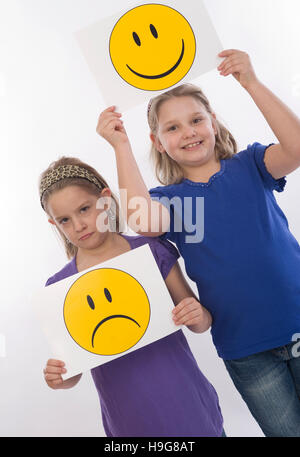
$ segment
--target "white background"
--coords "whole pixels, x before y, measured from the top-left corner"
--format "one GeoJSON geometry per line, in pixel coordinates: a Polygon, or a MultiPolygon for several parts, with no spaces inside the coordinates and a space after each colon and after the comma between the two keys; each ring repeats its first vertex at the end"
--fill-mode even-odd
{"type": "MultiPolygon", "coordinates": [[[[94,133],[98,116],[105,107],[96,84],[80,52],[73,34],[79,29],[131,5],[127,0],[104,1],[100,0],[0,0],[0,87],[1,215],[0,234],[1,244],[0,369],[0,436],[104,436],[97,394],[89,374],[84,375],[77,387],[67,391],[54,391],[49,389],[43,380],[42,370],[50,354],[29,302],[30,293],[45,283],[46,279],[65,264],[66,258],[39,205],[37,186],[38,176],[52,161],[63,155],[76,156],[96,167],[106,178],[113,189],[118,190],[113,150],[94,133]]],[[[251,55],[258,77],[298,114],[300,110],[299,0],[252,0],[248,2],[239,0],[204,0],[225,49],[235,48],[247,51],[251,55]]],[[[254,141],[269,143],[276,139],[249,96],[232,77],[221,78],[216,70],[195,81],[203,88],[216,112],[234,134],[241,150],[254,141]]],[[[194,335],[187,331],[186,335],[202,370],[215,387],[219,395],[228,436],[263,436],[233,385],[212,344],[210,334],[194,335]]],[[[137,160],[148,187],[157,185],[148,160],[148,129],[146,121],[146,104],[130,110],[124,118],[137,160]]],[[[298,171],[289,176],[287,190],[276,198],[290,221],[291,232],[300,240],[300,217],[298,200],[300,175],[298,171]]]]}

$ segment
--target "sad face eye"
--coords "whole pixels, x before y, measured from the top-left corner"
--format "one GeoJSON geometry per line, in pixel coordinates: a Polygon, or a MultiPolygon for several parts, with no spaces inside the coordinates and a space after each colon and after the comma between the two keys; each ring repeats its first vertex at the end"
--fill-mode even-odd
{"type": "Polygon", "coordinates": [[[141,42],[139,36],[135,33],[137,32],[133,32],[133,38],[135,42],[138,46],[141,46],[141,42]]]}
{"type": "MultiPolygon", "coordinates": [[[[89,295],[87,295],[87,300],[88,304],[93,311],[95,309],[95,305],[93,300],[91,296],[89,295]]],[[[104,288],[104,293],[106,298],[110,303],[112,302],[112,298],[110,293],[108,289],[106,288],[104,288]]]]}
{"type": "Polygon", "coordinates": [[[95,308],[95,305],[92,298],[90,297],[92,296],[87,295],[87,300],[89,305],[92,310],[96,309],[95,308]]]}
{"type": "Polygon", "coordinates": [[[150,28],[151,32],[155,39],[156,38],[157,40],[158,36],[158,33],[155,27],[153,26],[155,25],[150,24],[150,28]]]}
{"type": "Polygon", "coordinates": [[[108,289],[106,288],[104,288],[104,293],[106,298],[110,303],[112,302],[112,298],[110,293],[108,289]]]}

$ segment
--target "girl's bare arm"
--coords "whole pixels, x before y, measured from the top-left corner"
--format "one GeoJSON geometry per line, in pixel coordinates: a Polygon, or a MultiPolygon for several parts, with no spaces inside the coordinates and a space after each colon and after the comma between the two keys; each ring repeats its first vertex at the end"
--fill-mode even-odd
{"type": "Polygon", "coordinates": [[[200,303],[187,282],[182,272],[178,262],[175,263],[165,281],[170,294],[176,306],[173,311],[173,319],[176,325],[185,325],[192,331],[196,333],[204,333],[211,327],[212,321],[212,317],[209,311],[204,307],[200,303]]]}
{"type": "Polygon", "coordinates": [[[168,230],[170,221],[168,209],[158,202],[152,200],[142,177],[133,154],[127,134],[122,122],[120,113],[115,112],[115,107],[110,107],[102,112],[99,118],[96,132],[108,141],[114,149],[116,158],[121,203],[125,218],[130,228],[139,234],[146,236],[154,237],[159,236],[168,230]],[[139,216],[138,222],[133,216],[137,208],[139,216]]]}
{"type": "Polygon", "coordinates": [[[300,165],[300,120],[280,99],[258,80],[252,66],[250,58],[247,53],[237,50],[232,49],[221,52],[218,56],[226,58],[218,68],[221,75],[226,76],[232,74],[247,91],[265,118],[279,142],[280,143],[267,148],[265,155],[265,163],[268,170],[275,179],[281,178],[297,169],[300,165]]]}

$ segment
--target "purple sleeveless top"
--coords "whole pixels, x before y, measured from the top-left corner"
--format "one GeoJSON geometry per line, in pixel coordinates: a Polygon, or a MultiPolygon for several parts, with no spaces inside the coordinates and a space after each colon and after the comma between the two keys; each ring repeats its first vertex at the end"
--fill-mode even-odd
{"type": "MultiPolygon", "coordinates": [[[[216,392],[200,370],[193,356],[183,332],[180,330],[155,342],[91,370],[92,375],[99,397],[101,407],[103,424],[107,436],[119,437],[217,437],[222,435],[223,421],[216,392]]],[[[171,243],[155,238],[123,236],[133,249],[148,243],[163,277],[165,280],[179,256],[177,250],[171,243]]],[[[46,286],[77,273],[76,260],[74,257],[63,269],[47,280],[46,286]]]]}

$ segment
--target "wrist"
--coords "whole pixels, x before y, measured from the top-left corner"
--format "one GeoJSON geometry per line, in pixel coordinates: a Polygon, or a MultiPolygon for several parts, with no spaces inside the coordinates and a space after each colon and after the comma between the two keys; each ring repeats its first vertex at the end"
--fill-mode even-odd
{"type": "Polygon", "coordinates": [[[211,327],[212,321],[212,317],[210,313],[206,308],[202,306],[202,311],[203,313],[200,322],[196,324],[188,326],[188,328],[192,331],[196,333],[204,333],[211,327]]]}
{"type": "Polygon", "coordinates": [[[256,78],[248,82],[243,86],[246,91],[252,96],[256,92],[258,88],[263,86],[263,85],[260,80],[259,80],[256,78]]]}
{"type": "Polygon", "coordinates": [[[203,313],[203,317],[202,319],[200,333],[203,333],[207,331],[211,326],[212,322],[212,318],[211,314],[206,308],[202,306],[203,313]]]}
{"type": "Polygon", "coordinates": [[[131,152],[131,146],[128,140],[127,141],[121,142],[113,146],[114,150],[116,154],[125,154],[129,152],[131,152]]]}

